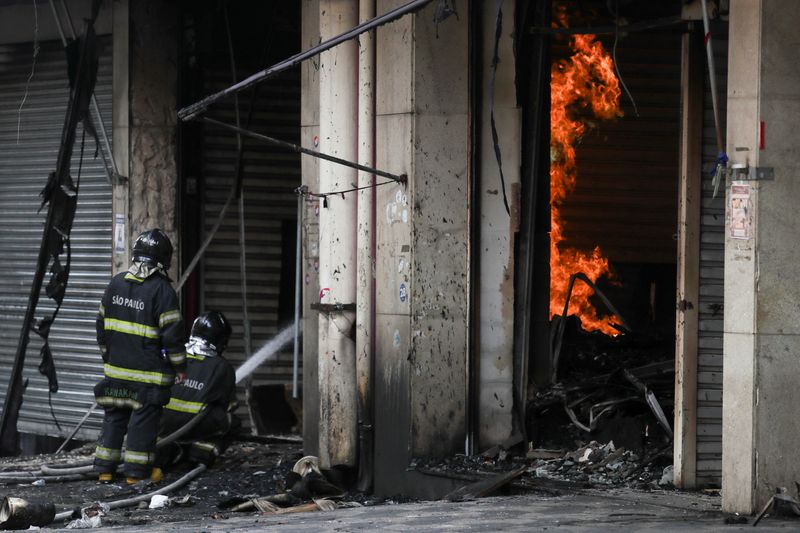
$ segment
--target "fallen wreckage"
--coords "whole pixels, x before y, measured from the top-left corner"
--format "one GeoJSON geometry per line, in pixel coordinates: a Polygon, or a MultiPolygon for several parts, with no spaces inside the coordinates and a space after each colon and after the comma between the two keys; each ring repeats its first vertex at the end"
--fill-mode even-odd
{"type": "MultiPolygon", "coordinates": [[[[212,519],[228,518],[225,512],[257,512],[263,515],[333,510],[339,507],[360,505],[358,498],[338,486],[337,472],[320,470],[318,458],[310,456],[301,457],[288,472],[282,465],[290,466],[285,460],[296,454],[300,440],[289,437],[242,437],[272,443],[266,446],[237,445],[227,460],[233,463],[222,466],[215,476],[202,476],[206,469],[204,465],[194,465],[187,471],[176,471],[172,482],[160,487],[146,481],[131,487],[97,484],[91,472],[91,445],[79,448],[80,460],[73,456],[46,456],[38,459],[9,459],[5,470],[0,470],[0,484],[17,484],[17,492],[26,497],[7,496],[0,507],[0,529],[25,529],[31,526],[63,526],[67,520],[66,528],[91,528],[133,521],[140,524],[142,519],[123,509],[130,508],[147,511],[170,508],[170,516],[177,508],[195,506],[203,499],[208,509],[202,508],[197,511],[206,515],[212,504],[217,511],[209,513],[212,519]],[[77,494],[92,497],[103,493],[100,501],[89,501],[81,506],[65,505],[64,500],[74,500],[77,494]],[[264,480],[254,488],[261,493],[252,493],[254,485],[246,482],[235,484],[224,476],[225,471],[243,480],[254,478],[264,480]],[[73,484],[63,485],[68,481],[89,481],[91,485],[82,485],[78,492],[73,484]],[[268,466],[267,456],[278,456],[273,468],[268,466]],[[43,501],[47,492],[61,502],[43,501]],[[247,468],[257,469],[247,475],[247,468]],[[58,513],[57,507],[68,507],[58,513]],[[269,486],[271,493],[263,492],[269,486]],[[111,511],[123,511],[120,515],[111,511]]],[[[147,521],[174,520],[173,516],[150,517],[147,521]]]]}

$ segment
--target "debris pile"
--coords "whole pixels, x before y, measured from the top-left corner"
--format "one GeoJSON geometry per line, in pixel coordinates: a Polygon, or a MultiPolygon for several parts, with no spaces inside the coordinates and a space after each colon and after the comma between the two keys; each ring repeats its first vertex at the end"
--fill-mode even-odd
{"type": "MultiPolygon", "coordinates": [[[[560,479],[588,483],[592,485],[633,486],[641,489],[664,488],[672,486],[671,465],[664,466],[665,462],[671,462],[669,450],[662,449],[643,456],[621,447],[616,447],[613,441],[603,444],[591,440],[588,444],[553,459],[540,458],[542,450],[535,449],[528,452],[527,456],[532,459],[530,469],[537,478],[560,479]]],[[[544,451],[553,453],[552,449],[544,451]]]]}
{"type": "Polygon", "coordinates": [[[557,368],[553,373],[555,380],[552,386],[537,389],[529,400],[527,408],[527,428],[531,449],[584,450],[599,442],[602,449],[595,447],[590,460],[565,459],[555,470],[556,475],[573,474],[580,480],[615,484],[628,481],[633,474],[635,465],[640,465],[644,476],[654,459],[668,457],[671,451],[674,392],[673,338],[653,332],[632,332],[615,337],[582,330],[579,318],[570,315],[566,320],[554,317],[561,325],[553,330],[561,334],[555,342],[560,351],[557,368]],[[583,461],[593,465],[599,456],[604,462],[608,455],[612,458],[589,472],[581,468],[583,461]],[[618,470],[618,474],[607,475],[618,470]]]}
{"type": "Polygon", "coordinates": [[[654,332],[631,332],[615,337],[583,330],[578,317],[570,316],[554,329],[553,345],[561,351],[552,386],[536,389],[529,398],[526,424],[528,443],[519,438],[471,457],[459,455],[441,460],[415,460],[410,466],[421,473],[465,480],[494,477],[525,467],[525,471],[508,485],[523,488],[550,487],[623,486],[647,490],[672,487],[672,427],[674,395],[674,347],[672,337],[654,332]]]}
{"type": "Polygon", "coordinates": [[[79,474],[68,482],[36,483],[43,464],[91,463],[94,444],[89,444],[66,454],[3,458],[0,462],[0,482],[18,499],[9,499],[7,516],[0,515],[0,522],[28,514],[37,507],[28,502],[51,502],[48,507],[66,511],[46,518],[45,522],[73,529],[93,528],[110,526],[166,523],[202,517],[225,519],[232,515],[234,505],[245,504],[240,510],[253,513],[279,514],[330,509],[336,507],[379,504],[382,499],[344,491],[336,472],[320,470],[313,458],[305,457],[300,453],[302,439],[292,436],[276,436],[264,437],[242,436],[246,440],[232,443],[210,471],[198,475],[168,495],[154,494],[154,490],[166,488],[198,469],[192,465],[180,464],[166,472],[163,484],[155,486],[148,481],[128,487],[121,478],[109,484],[100,484],[93,478],[79,474]],[[117,505],[119,501],[134,502],[127,510],[117,505]]]}

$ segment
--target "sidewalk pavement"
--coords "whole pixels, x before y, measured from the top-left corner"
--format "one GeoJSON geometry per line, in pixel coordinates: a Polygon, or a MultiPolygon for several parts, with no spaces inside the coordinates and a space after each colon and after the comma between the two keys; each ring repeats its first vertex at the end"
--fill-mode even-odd
{"type": "MultiPolygon", "coordinates": [[[[460,532],[601,531],[752,531],[753,517],[747,517],[747,523],[725,524],[725,516],[720,510],[720,497],[700,494],[665,491],[641,492],[625,489],[593,489],[556,497],[533,494],[486,498],[464,502],[433,501],[341,509],[335,511],[266,516],[228,513],[225,519],[205,519],[176,523],[148,523],[135,527],[103,528],[108,531],[131,533],[149,531],[163,531],[172,533],[265,531],[306,533],[326,531],[347,532],[385,531],[414,533],[448,531],[460,532]]],[[[787,531],[800,529],[800,520],[767,516],[759,525],[756,531],[787,531]]]]}

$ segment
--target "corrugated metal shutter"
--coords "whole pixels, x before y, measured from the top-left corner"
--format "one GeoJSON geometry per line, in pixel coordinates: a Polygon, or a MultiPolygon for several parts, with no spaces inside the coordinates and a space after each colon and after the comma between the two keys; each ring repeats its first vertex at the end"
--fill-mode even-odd
{"type": "MultiPolygon", "coordinates": [[[[713,198],[713,189],[710,170],[714,167],[717,155],[716,139],[710,89],[706,64],[703,129],[703,199],[701,211],[701,261],[698,372],[697,473],[698,485],[719,486],[721,482],[722,426],[723,306],[725,199],[724,183],[720,188],[717,197],[713,198]]],[[[712,26],[719,109],[724,139],[726,114],[728,30],[727,22],[717,22],[712,26]]]]}
{"type": "MultiPolygon", "coordinates": [[[[248,305],[253,351],[257,350],[278,332],[279,324],[278,310],[281,291],[294,291],[294,279],[281,279],[281,264],[284,247],[282,227],[286,224],[296,225],[297,201],[294,191],[300,184],[300,156],[247,138],[245,142],[244,177],[248,305]]],[[[231,321],[235,332],[225,356],[237,367],[245,358],[244,352],[239,244],[238,210],[235,201],[206,253],[203,262],[202,304],[204,308],[221,310],[231,321]]],[[[299,73],[295,71],[261,84],[251,125],[254,131],[299,144],[300,134],[299,122],[300,94],[299,73]]],[[[203,168],[205,233],[211,229],[230,190],[235,175],[236,139],[232,133],[209,126],[204,133],[203,168]]],[[[292,345],[264,364],[254,374],[254,385],[292,383],[292,345]]],[[[220,67],[207,73],[206,86],[210,93],[229,86],[230,71],[220,67]]],[[[230,124],[235,123],[233,100],[229,99],[213,109],[212,116],[230,124]]],[[[240,112],[244,123],[250,100],[249,92],[240,95],[240,112]]],[[[289,260],[294,261],[294,249],[289,260]]]]}
{"type": "MultiPolygon", "coordinates": [[[[43,42],[22,112],[18,113],[31,67],[32,43],[0,46],[0,381],[0,397],[4,397],[26,307],[42,235],[45,212],[37,213],[40,203],[39,194],[56,162],[69,93],[64,49],[59,42],[43,42]],[[17,143],[18,116],[21,118],[17,143]]],[[[50,339],[61,390],[52,397],[54,413],[62,427],[73,427],[93,403],[92,388],[102,374],[101,362],[95,339],[94,319],[100,299],[111,274],[111,188],[107,182],[100,158],[94,159],[94,141],[87,137],[76,216],[72,232],[72,263],[68,289],[60,312],[51,330],[50,339]]],[[[37,371],[41,341],[32,333],[23,375],[30,380],[24,399],[19,422],[19,431],[50,435],[60,435],[49,412],[47,380],[37,371]]],[[[100,37],[101,54],[96,93],[106,124],[111,125],[111,37],[100,37]]],[[[40,317],[51,314],[55,304],[43,292],[35,316],[40,317]]],[[[90,437],[99,429],[100,413],[88,420],[82,436],[90,437]]],[[[77,177],[81,132],[79,126],[71,174],[77,177]]]]}
{"type": "MultiPolygon", "coordinates": [[[[576,189],[568,197],[562,210],[566,225],[567,245],[588,251],[599,245],[612,262],[649,263],[676,263],[676,228],[680,111],[680,34],[668,32],[631,33],[618,41],[616,56],[623,79],[635,99],[639,114],[637,118],[628,96],[623,92],[620,103],[625,116],[615,121],[595,121],[597,127],[588,131],[577,150],[578,175],[576,189]]],[[[601,39],[610,54],[614,36],[601,39]]]]}

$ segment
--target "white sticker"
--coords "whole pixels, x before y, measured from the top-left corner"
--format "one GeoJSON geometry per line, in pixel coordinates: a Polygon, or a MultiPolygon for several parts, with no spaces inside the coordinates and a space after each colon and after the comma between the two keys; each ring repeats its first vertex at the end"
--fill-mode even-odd
{"type": "Polygon", "coordinates": [[[405,259],[401,258],[398,263],[398,273],[400,273],[404,270],[405,266],[405,259]]]}
{"type": "Polygon", "coordinates": [[[114,250],[115,254],[123,254],[126,252],[125,231],[125,219],[124,214],[116,214],[115,217],[114,244],[114,250]]]}

